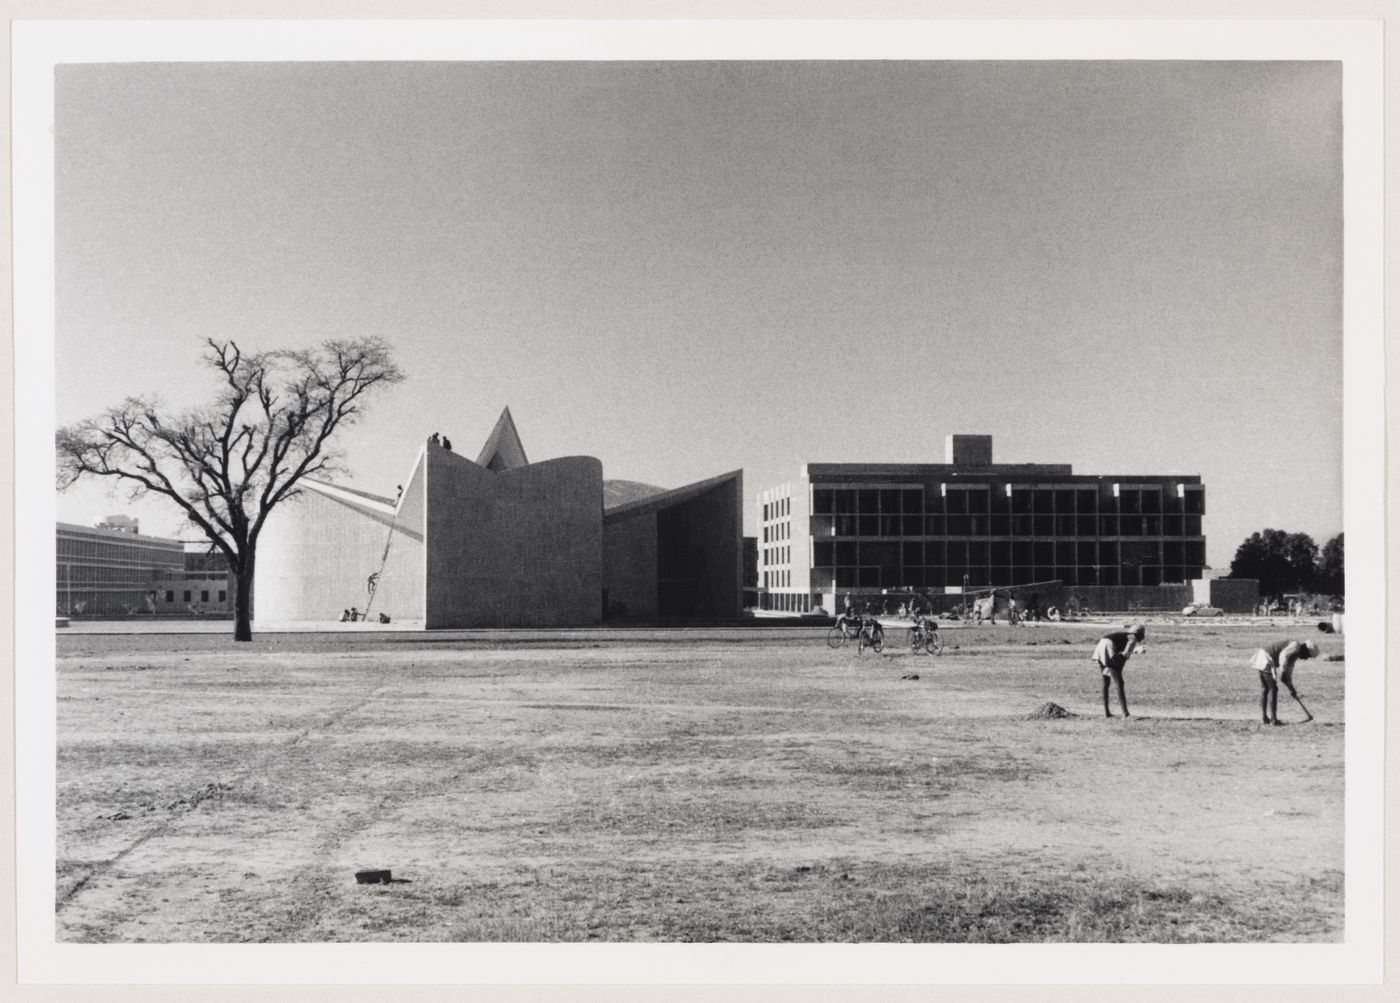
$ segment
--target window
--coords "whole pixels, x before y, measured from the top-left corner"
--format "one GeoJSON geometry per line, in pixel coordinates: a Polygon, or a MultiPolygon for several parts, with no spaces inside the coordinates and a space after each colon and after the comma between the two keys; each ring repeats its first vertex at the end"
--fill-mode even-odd
{"type": "Polygon", "coordinates": [[[989,510],[989,506],[988,491],[985,489],[966,491],[968,503],[968,512],[975,514],[986,514],[989,510]]]}
{"type": "Polygon", "coordinates": [[[830,542],[819,542],[814,543],[814,562],[815,566],[829,567],[834,564],[834,545],[830,542]]]}
{"type": "Polygon", "coordinates": [[[174,603],[174,590],[167,590],[165,593],[165,603],[174,603]]]}
{"type": "Polygon", "coordinates": [[[831,514],[834,510],[834,492],[830,489],[815,489],[813,493],[813,500],[814,512],[817,514],[831,514]]]}
{"type": "Polygon", "coordinates": [[[901,510],[901,492],[898,490],[888,489],[879,491],[880,497],[881,512],[887,514],[899,514],[901,510]]]}
{"type": "Polygon", "coordinates": [[[858,511],[862,514],[878,514],[879,491],[875,490],[858,490],[857,497],[858,511]]]}
{"type": "Polygon", "coordinates": [[[191,602],[192,598],[192,592],[189,590],[184,590],[183,595],[183,602],[187,603],[191,602]]]}
{"type": "Polygon", "coordinates": [[[901,493],[903,497],[903,512],[907,515],[911,513],[920,513],[923,509],[922,491],[918,489],[903,489],[901,493]]]}
{"type": "Polygon", "coordinates": [[[226,590],[219,590],[218,595],[218,601],[222,603],[227,601],[227,595],[226,590]]]}
{"type": "Polygon", "coordinates": [[[950,490],[945,498],[946,508],[947,512],[953,514],[966,514],[968,510],[968,492],[961,490],[950,490]]]}
{"type": "Polygon", "coordinates": [[[852,490],[839,490],[833,492],[835,512],[839,514],[852,514],[856,513],[857,492],[852,490]]]}

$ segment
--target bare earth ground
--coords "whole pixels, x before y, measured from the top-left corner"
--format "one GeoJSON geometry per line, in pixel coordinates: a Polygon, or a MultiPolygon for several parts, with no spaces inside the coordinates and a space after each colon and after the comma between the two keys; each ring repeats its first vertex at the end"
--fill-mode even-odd
{"type": "MultiPolygon", "coordinates": [[[[1300,662],[1297,686],[1318,720],[1308,725],[1285,692],[1279,706],[1291,727],[1261,728],[1252,650],[1305,628],[1154,626],[1148,649],[1126,669],[1133,719],[1104,721],[1090,651],[1101,627],[952,628],[944,658],[910,655],[894,629],[884,656],[828,649],[817,629],[368,635],[267,635],[241,647],[218,635],[58,636],[57,922],[60,940],[105,942],[288,941],[1340,941],[1343,930],[1343,662],[1300,662]],[[391,867],[396,884],[357,886],[355,870],[391,867]],[[1075,712],[1068,720],[1027,720],[1047,700],[1075,712]]],[[[1342,639],[1312,633],[1327,653],[1342,653],[1342,639]]]]}

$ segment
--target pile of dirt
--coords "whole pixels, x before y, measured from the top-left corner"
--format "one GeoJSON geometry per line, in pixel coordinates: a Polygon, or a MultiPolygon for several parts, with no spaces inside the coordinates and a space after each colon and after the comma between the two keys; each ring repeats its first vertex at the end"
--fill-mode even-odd
{"type": "Polygon", "coordinates": [[[1344,661],[1344,654],[1333,654],[1325,656],[1325,660],[1331,662],[1339,662],[1344,661]]]}
{"type": "Polygon", "coordinates": [[[1053,702],[1046,702],[1026,717],[1030,720],[1062,719],[1077,716],[1073,713],[1053,702]]]}
{"type": "Polygon", "coordinates": [[[910,674],[905,674],[900,677],[901,680],[919,680],[920,678],[919,673],[908,673],[910,674]]]}

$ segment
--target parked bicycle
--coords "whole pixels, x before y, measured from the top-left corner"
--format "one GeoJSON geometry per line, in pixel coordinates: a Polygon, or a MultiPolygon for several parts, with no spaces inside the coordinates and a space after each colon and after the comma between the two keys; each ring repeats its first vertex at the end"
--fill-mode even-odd
{"type": "Polygon", "coordinates": [[[912,653],[917,654],[921,652],[935,656],[943,654],[944,640],[938,629],[936,622],[925,618],[921,618],[908,630],[907,637],[908,643],[912,653]]]}
{"type": "Polygon", "coordinates": [[[849,616],[842,615],[828,631],[827,642],[830,648],[839,648],[856,639],[860,651],[869,646],[878,653],[882,650],[884,638],[883,628],[875,618],[857,615],[849,616]]]}

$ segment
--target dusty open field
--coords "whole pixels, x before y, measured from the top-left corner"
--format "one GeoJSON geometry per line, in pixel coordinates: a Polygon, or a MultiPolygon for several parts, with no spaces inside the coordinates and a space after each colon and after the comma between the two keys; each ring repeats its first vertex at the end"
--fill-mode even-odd
{"type": "MultiPolygon", "coordinates": [[[[1264,729],[1248,657],[1259,643],[1306,628],[1157,627],[1126,672],[1134,719],[1104,721],[1090,650],[1099,630],[1047,626],[952,630],[944,658],[914,656],[891,643],[883,657],[827,648],[817,630],[438,635],[270,635],[238,648],[221,636],[59,636],[57,921],[61,940],[129,942],[391,940],[1065,941],[1339,940],[1342,934],[1343,662],[1301,662],[1297,682],[1317,721],[1264,729]],[[397,884],[357,886],[354,871],[391,867],[397,884]],[[1026,720],[1046,700],[1078,715],[1064,720],[1026,720]]],[[[1313,633],[1328,654],[1342,653],[1342,639],[1313,633]]],[[[1279,704],[1286,721],[1303,718],[1285,692],[1279,704]]]]}

